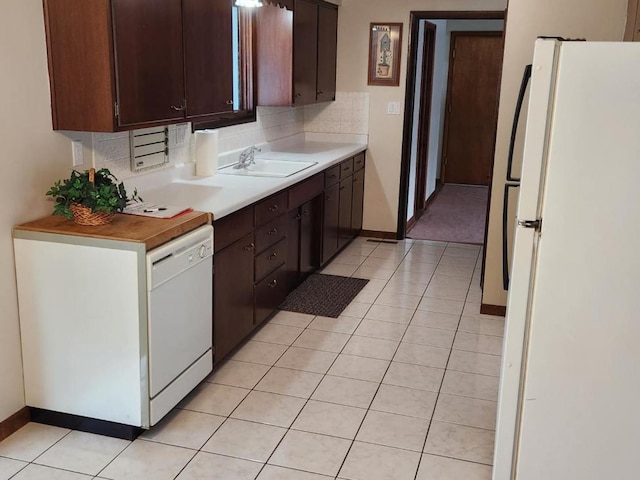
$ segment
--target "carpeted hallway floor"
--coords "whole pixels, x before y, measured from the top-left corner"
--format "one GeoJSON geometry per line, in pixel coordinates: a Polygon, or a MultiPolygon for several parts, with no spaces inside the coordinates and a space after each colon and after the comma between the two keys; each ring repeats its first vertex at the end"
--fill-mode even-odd
{"type": "Polygon", "coordinates": [[[488,196],[488,187],[484,187],[446,184],[437,194],[436,198],[429,204],[422,217],[407,234],[408,238],[423,240],[433,240],[462,243],[483,244],[488,196]]]}

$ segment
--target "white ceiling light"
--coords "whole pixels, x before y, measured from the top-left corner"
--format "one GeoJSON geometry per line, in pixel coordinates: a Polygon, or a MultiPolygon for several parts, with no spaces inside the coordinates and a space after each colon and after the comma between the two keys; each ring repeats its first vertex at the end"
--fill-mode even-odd
{"type": "Polygon", "coordinates": [[[264,6],[262,0],[235,0],[235,5],[238,7],[245,7],[252,8],[260,7],[264,6]]]}

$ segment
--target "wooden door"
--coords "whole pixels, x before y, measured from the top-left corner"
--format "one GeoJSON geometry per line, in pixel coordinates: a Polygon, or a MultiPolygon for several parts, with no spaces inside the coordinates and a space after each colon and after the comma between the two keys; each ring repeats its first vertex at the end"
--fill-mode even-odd
{"type": "Polygon", "coordinates": [[[364,187],[365,170],[361,169],[353,174],[353,187],[352,202],[351,225],[351,232],[352,236],[356,236],[362,230],[363,218],[364,187]]]}
{"type": "Polygon", "coordinates": [[[317,89],[316,102],[323,102],[335,100],[336,80],[337,44],[338,12],[338,8],[320,5],[318,6],[317,73],[317,89]]]}
{"type": "Polygon", "coordinates": [[[316,97],[318,38],[318,8],[316,4],[306,0],[296,0],[293,19],[294,23],[293,30],[293,105],[302,105],[315,103],[316,97]]]}
{"type": "Polygon", "coordinates": [[[345,245],[351,240],[352,236],[351,224],[352,216],[353,184],[353,176],[349,176],[339,182],[339,211],[338,234],[338,249],[342,248],[345,245]]]}
{"type": "Polygon", "coordinates": [[[626,27],[624,38],[625,41],[640,41],[640,2],[637,0],[629,0],[628,3],[627,22],[626,27]]]}
{"type": "Polygon", "coordinates": [[[503,47],[502,32],[451,32],[451,47],[443,158],[444,183],[483,185],[489,185],[495,143],[497,110],[503,47]]]}
{"type": "Polygon", "coordinates": [[[338,251],[338,227],[340,207],[339,192],[340,183],[336,183],[325,191],[324,200],[323,225],[322,260],[323,265],[338,251]]]}
{"type": "Polygon", "coordinates": [[[232,20],[232,0],[183,0],[184,47],[187,111],[187,118],[196,118],[200,116],[233,111],[232,20]]]}
{"type": "Polygon", "coordinates": [[[154,0],[112,0],[112,8],[116,64],[117,94],[120,111],[119,126],[131,126],[150,122],[175,120],[177,122],[184,120],[185,100],[184,69],[182,31],[181,0],[168,0],[161,2],[154,0]]]}

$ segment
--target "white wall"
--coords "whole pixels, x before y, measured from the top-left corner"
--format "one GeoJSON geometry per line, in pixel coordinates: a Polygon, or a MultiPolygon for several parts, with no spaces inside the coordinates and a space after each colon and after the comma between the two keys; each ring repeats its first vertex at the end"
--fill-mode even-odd
{"type": "MultiPolygon", "coordinates": [[[[627,0],[510,0],[506,31],[505,48],[496,144],[488,236],[486,251],[486,268],[482,303],[492,305],[505,305],[507,296],[502,285],[502,208],[508,149],[515,106],[524,68],[532,59],[535,38],[542,35],[605,41],[619,41],[623,39],[627,9],[627,0]]],[[[522,158],[515,158],[514,162],[517,169],[522,158]]],[[[513,221],[508,229],[513,231],[513,221]]]]}

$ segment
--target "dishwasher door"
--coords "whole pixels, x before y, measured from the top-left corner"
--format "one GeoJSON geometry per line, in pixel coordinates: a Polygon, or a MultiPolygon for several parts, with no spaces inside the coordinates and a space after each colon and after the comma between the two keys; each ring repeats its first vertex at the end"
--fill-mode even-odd
{"type": "MultiPolygon", "coordinates": [[[[207,353],[210,357],[212,346],[213,284],[212,277],[213,227],[209,225],[199,228],[149,252],[147,258],[148,315],[149,355],[149,388],[152,400],[207,353]]],[[[203,378],[199,378],[184,394],[188,393],[203,378]]],[[[213,369],[211,365],[207,373],[213,369]]]]}

